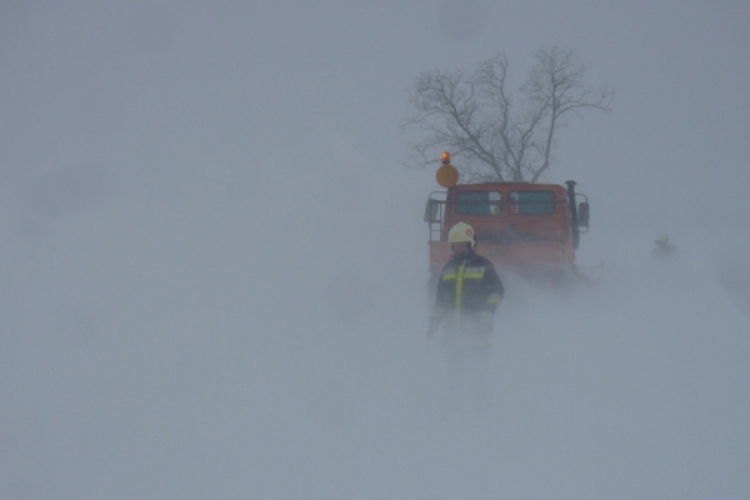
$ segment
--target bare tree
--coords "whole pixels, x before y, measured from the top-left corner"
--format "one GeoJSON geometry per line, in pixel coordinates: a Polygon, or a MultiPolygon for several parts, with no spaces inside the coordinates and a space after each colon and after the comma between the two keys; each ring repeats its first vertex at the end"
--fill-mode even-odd
{"type": "Polygon", "coordinates": [[[411,144],[412,156],[407,166],[421,168],[436,163],[442,149],[450,150],[454,158],[462,159],[457,165],[468,182],[477,182],[494,180],[536,182],[549,167],[555,145],[555,131],[566,124],[569,115],[582,116],[582,112],[588,110],[610,111],[609,105],[615,93],[608,89],[593,91],[585,87],[584,80],[588,67],[578,62],[574,49],[554,47],[540,50],[536,56],[536,62],[520,91],[522,98],[516,102],[507,88],[508,60],[502,53],[480,63],[475,73],[467,78],[460,70],[442,72],[436,69],[418,76],[409,99],[416,111],[404,121],[403,127],[416,126],[428,134],[421,142],[411,144]]]}

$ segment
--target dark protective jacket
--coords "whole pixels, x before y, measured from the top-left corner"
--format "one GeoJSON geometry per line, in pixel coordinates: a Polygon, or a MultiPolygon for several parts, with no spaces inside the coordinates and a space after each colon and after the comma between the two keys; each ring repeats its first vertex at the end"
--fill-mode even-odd
{"type": "Polygon", "coordinates": [[[504,288],[492,262],[472,251],[465,258],[454,256],[444,267],[439,278],[435,305],[430,323],[435,326],[440,323],[445,323],[446,327],[460,330],[489,331],[492,327],[492,317],[504,295],[504,288]]]}

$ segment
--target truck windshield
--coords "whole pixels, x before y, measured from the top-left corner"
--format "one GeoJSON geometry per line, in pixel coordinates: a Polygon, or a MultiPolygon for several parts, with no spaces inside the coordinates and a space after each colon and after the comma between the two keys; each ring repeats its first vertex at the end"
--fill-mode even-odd
{"type": "Polygon", "coordinates": [[[491,191],[483,190],[481,191],[458,191],[456,194],[456,213],[460,215],[493,215],[501,213],[502,192],[498,191],[491,191]]]}
{"type": "Polygon", "coordinates": [[[555,213],[555,192],[546,190],[541,190],[537,191],[513,191],[509,193],[510,204],[509,205],[509,211],[514,214],[531,215],[543,215],[555,213]]]}

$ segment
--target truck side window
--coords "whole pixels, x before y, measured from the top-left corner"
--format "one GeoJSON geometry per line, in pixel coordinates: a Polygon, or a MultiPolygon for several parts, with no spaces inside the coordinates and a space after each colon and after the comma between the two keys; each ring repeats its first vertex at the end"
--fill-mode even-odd
{"type": "Polygon", "coordinates": [[[458,191],[456,194],[456,213],[459,215],[496,215],[502,213],[502,193],[499,191],[458,191]]]}
{"type": "Polygon", "coordinates": [[[555,195],[554,191],[548,190],[539,190],[537,191],[513,191],[509,193],[509,211],[512,214],[529,215],[547,215],[555,213],[555,195]]]}

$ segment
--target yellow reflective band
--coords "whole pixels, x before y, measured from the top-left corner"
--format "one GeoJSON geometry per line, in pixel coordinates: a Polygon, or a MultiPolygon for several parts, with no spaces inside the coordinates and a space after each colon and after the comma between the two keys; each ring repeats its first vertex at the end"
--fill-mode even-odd
{"type": "Polygon", "coordinates": [[[464,278],[467,279],[481,279],[485,276],[483,271],[481,272],[474,272],[468,273],[470,272],[465,273],[464,278]]]}
{"type": "Polygon", "coordinates": [[[457,325],[460,325],[461,315],[461,311],[463,288],[463,282],[465,269],[466,265],[466,261],[462,261],[457,270],[456,289],[456,301],[455,305],[456,313],[455,313],[457,325]]]}
{"type": "Polygon", "coordinates": [[[456,275],[455,273],[451,273],[449,274],[445,274],[442,276],[442,280],[454,280],[456,279],[456,275]]]}
{"type": "Polygon", "coordinates": [[[500,296],[496,294],[491,294],[487,301],[488,304],[500,304],[501,300],[501,298],[500,296]]]}

